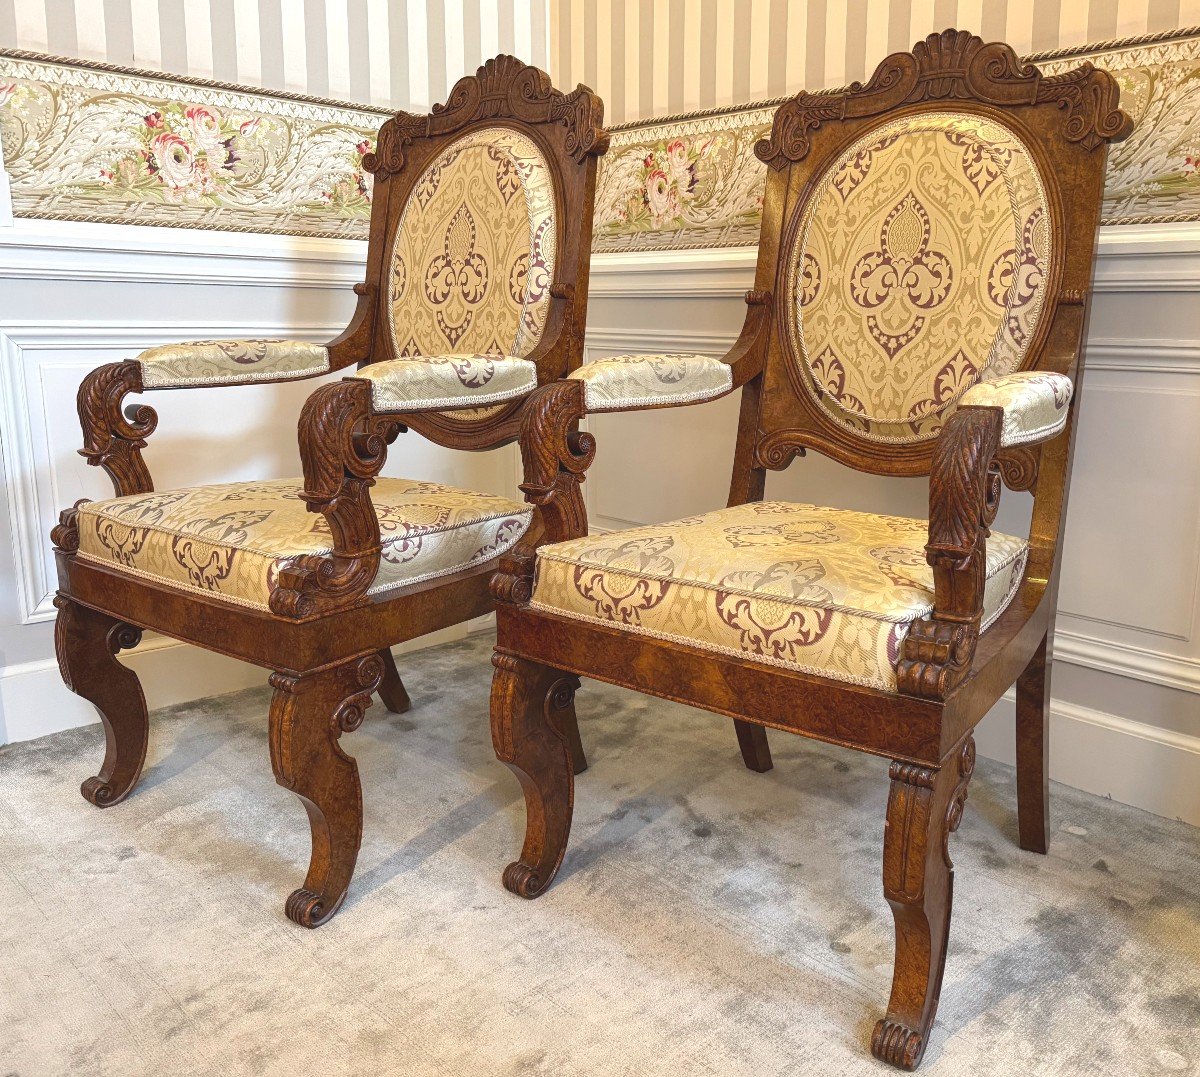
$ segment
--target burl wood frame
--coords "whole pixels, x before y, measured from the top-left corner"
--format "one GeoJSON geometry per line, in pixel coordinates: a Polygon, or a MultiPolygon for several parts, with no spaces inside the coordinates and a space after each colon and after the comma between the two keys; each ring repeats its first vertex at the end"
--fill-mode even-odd
{"type": "MultiPolygon", "coordinates": [[[[1087,64],[1053,78],[1023,64],[1009,47],[950,30],[885,59],[868,83],[832,93],[802,94],[782,105],[756,154],[769,165],[756,279],[742,335],[725,359],[743,393],[729,505],[762,500],[766,469],[781,469],[811,448],[866,473],[897,476],[930,475],[928,558],[935,576],[935,609],[913,625],[902,646],[894,694],[530,609],[537,536],[519,544],[492,583],[499,603],[491,722],[497,754],[521,779],[529,821],[521,858],[505,870],[504,885],[523,897],[535,897],[551,883],[563,859],[573,807],[571,686],[581,674],[733,717],[745,764],[758,772],[771,768],[766,726],[888,757],[891,783],[883,852],[883,888],[895,917],[896,955],[891,1001],[871,1040],[874,1055],[899,1067],[916,1068],[925,1051],[938,1000],[948,934],[953,876],[947,841],[960,822],[974,762],[973,728],[1015,680],[1017,687],[1018,811],[1021,848],[1047,850],[1047,711],[1052,633],[1069,475],[1083,371],[1083,346],[1108,142],[1126,138],[1133,124],[1120,110],[1115,80],[1087,64]],[[788,336],[787,268],[805,203],[827,166],[864,134],[890,119],[947,108],[996,120],[1015,131],[1033,154],[1045,182],[1052,238],[1045,308],[1022,368],[1068,373],[1076,385],[1066,430],[1046,443],[1001,450],[1001,409],[959,407],[933,442],[898,446],[869,441],[834,425],[798,384],[788,336]],[[1003,484],[1035,493],[1028,564],[1016,598],[993,625],[981,633],[986,541],[1003,484]]],[[[570,381],[539,389],[527,408],[522,436],[527,498],[541,508],[549,542],[587,533],[580,483],[596,452],[595,440],[575,428],[586,412],[582,384],[570,381]]]]}
{"type": "MultiPolygon", "coordinates": [[[[344,899],[361,842],[362,798],[356,765],[338,739],[359,726],[374,691],[395,712],[410,704],[389,647],[485,613],[493,607],[487,586],[496,563],[367,597],[381,557],[380,529],[369,492],[391,442],[407,427],[446,447],[482,451],[512,442],[518,434],[525,400],[501,404],[484,420],[466,421],[448,412],[379,413],[373,409],[369,382],[352,378],[320,386],[304,405],[298,428],[306,503],[327,518],[334,538],[330,555],[297,557],[280,574],[267,613],[157,584],[78,557],[77,507],[65,511],[53,533],[59,576],[56,648],[63,677],[72,690],[97,705],[108,742],[100,774],[83,782],[82,795],[99,807],[117,804],[132,791],[147,755],[147,710],[137,677],[114,656],[137,644],[145,628],[271,669],[270,752],[277,781],[301,797],[311,823],[312,855],[306,879],[285,904],[289,918],[311,928],[333,916],[344,899]]],[[[396,357],[387,314],[390,251],[404,208],[423,170],[451,144],[476,128],[499,126],[516,128],[540,147],[553,181],[557,218],[557,249],[546,328],[531,355],[541,384],[552,382],[580,364],[585,321],[596,165],[607,144],[600,98],[582,86],[567,95],[554,88],[544,72],[502,55],[456,83],[447,102],[423,117],[401,112],[381,126],[376,151],[363,162],[376,178],[364,284],[356,285],[357,307],[348,328],[329,345],[332,370],[352,368],[396,357]]],[[[147,405],[123,407],[126,396],[144,391],[138,363],[131,361],[101,367],[85,377],[77,399],[86,459],[110,474],[117,496],[152,492],[153,484],[141,452],[158,419],[147,405]]]]}

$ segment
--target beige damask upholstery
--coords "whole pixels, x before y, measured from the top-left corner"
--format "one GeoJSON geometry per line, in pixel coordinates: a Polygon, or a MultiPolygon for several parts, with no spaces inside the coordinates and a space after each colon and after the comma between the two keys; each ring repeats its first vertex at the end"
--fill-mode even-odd
{"type": "MultiPolygon", "coordinates": [[[[927,521],[780,502],[765,502],[732,507],[674,522],[600,534],[539,548],[532,606],[549,612],[679,642],[844,681],[895,691],[898,649],[912,622],[933,610],[933,577],[925,556],[927,521]]],[[[985,625],[1006,608],[1021,580],[1028,548],[1024,540],[995,532],[987,539],[987,581],[984,600],[985,625]]]]}
{"type": "Polygon", "coordinates": [[[399,356],[473,354],[524,357],[536,346],[544,328],[556,254],[553,181],[545,159],[531,139],[509,128],[497,127],[473,131],[451,145],[417,180],[400,222],[390,261],[390,302],[387,307],[396,351],[399,356]]]}
{"type": "Polygon", "coordinates": [[[584,382],[585,405],[589,411],[619,410],[656,405],[691,403],[712,399],[730,391],[732,384],[732,371],[728,364],[702,354],[670,354],[616,355],[595,360],[569,374],[568,378],[584,382]]]}
{"type": "Polygon", "coordinates": [[[513,356],[496,356],[473,354],[425,356],[371,364],[359,370],[356,376],[371,382],[373,407],[380,411],[417,411],[456,407],[467,403],[481,405],[497,403],[525,395],[537,386],[537,369],[535,363],[513,356]]]}
{"type": "Polygon", "coordinates": [[[961,405],[1001,407],[1004,411],[1001,445],[1008,446],[1047,439],[1059,433],[1065,426],[1073,388],[1070,377],[1052,372],[1025,371],[1012,374],[976,385],[963,396],[961,405]]]}
{"type": "Polygon", "coordinates": [[[875,441],[901,443],[933,439],[957,401],[974,385],[1017,371],[1044,307],[1050,236],[1046,196],[1035,161],[1017,135],[996,121],[962,113],[936,112],[890,121],[851,145],[823,174],[806,209],[790,267],[792,349],[800,382],[834,423],[875,441]]]}
{"type": "Polygon", "coordinates": [[[145,350],[135,360],[140,366],[143,386],[148,389],[208,385],[228,385],[309,377],[329,370],[329,353],[324,346],[295,341],[271,339],[198,341],[160,346],[145,350]]]}
{"type": "MultiPolygon", "coordinates": [[[[214,485],[130,496],[83,504],[79,510],[80,557],[116,570],[252,608],[266,609],[280,564],[291,556],[330,553],[333,540],[323,514],[309,512],[300,495],[304,483],[296,479],[214,485]]],[[[374,594],[482,564],[511,547],[527,529],[533,510],[502,497],[466,491],[430,482],[381,477],[370,492],[380,523],[383,550],[380,568],[369,593],[374,594]]]]}

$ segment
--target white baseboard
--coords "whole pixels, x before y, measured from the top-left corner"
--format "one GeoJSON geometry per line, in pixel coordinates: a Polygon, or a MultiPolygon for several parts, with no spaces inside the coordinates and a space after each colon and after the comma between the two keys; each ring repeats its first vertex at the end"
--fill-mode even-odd
{"type": "MultiPolygon", "coordinates": [[[[1050,775],[1053,780],[1167,817],[1200,826],[1200,737],[1178,733],[1055,699],[1051,705],[1050,775]]],[[[1010,764],[1015,762],[1015,704],[1007,695],[976,729],[976,744],[981,755],[1010,764]]]]}
{"type": "MultiPolygon", "coordinates": [[[[150,710],[162,707],[266,684],[269,674],[267,670],[163,637],[149,635],[137,649],[121,655],[121,661],[129,665],[139,676],[150,710]]],[[[62,681],[55,659],[0,668],[0,745],[33,739],[71,728],[97,723],[99,718],[92,704],[71,692],[62,681]]],[[[439,631],[395,647],[395,653],[401,654],[466,637],[471,630],[466,623],[439,631]]],[[[473,631],[487,631],[490,626],[483,623],[473,631]]],[[[487,620],[479,617],[469,625],[487,620]]]]}

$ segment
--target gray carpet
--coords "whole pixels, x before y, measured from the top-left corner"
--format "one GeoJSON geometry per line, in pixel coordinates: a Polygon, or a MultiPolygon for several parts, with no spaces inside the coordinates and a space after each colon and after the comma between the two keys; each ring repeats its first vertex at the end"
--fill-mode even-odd
{"type": "MultiPolygon", "coordinates": [[[[129,802],[101,813],[83,801],[76,788],[102,758],[102,731],[92,726],[0,751],[0,1074],[262,1074],[845,1075],[889,1072],[868,1055],[869,1032],[887,1001],[893,932],[879,877],[887,762],[774,733],[775,771],[762,777],[743,769],[727,720],[585,681],[577,703],[592,768],[579,780],[572,847],[555,888],[532,904],[506,894],[498,875],[517,849],[525,818],[516,780],[492,756],[486,718],[490,643],[477,639],[407,656],[401,665],[415,708],[401,717],[373,708],[363,729],[342,741],[360,762],[366,799],[365,839],[356,878],[341,914],[315,933],[291,925],[281,907],[307,866],[308,830],[300,801],[273,783],[267,752],[265,687],[157,713],[146,774],[129,802]]],[[[1065,788],[1054,788],[1054,838],[1048,858],[1016,849],[1012,770],[981,759],[962,828],[952,843],[958,886],[941,1014],[922,1072],[932,1075],[1136,1075],[1200,1072],[1200,831],[1065,788]]]]}

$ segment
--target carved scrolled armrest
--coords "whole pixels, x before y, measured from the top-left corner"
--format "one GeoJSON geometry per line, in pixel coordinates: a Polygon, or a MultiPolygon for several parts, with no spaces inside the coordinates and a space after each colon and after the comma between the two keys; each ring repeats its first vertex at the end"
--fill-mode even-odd
{"type": "Polygon", "coordinates": [[[310,511],[323,513],[332,533],[332,552],[295,557],[280,565],[269,601],[272,612],[299,620],[362,602],[377,573],[381,554],[380,528],[369,490],[386,459],[387,446],[403,428],[393,419],[374,413],[369,382],[353,378],[322,386],[310,396],[301,413],[298,435],[304,473],[303,497],[310,511]]]}
{"type": "Polygon", "coordinates": [[[898,689],[903,693],[940,701],[967,676],[980,633],[986,575],[986,540],[1000,503],[1001,479],[999,457],[1004,412],[996,407],[960,407],[943,426],[934,450],[930,481],[928,562],[933,569],[935,594],[933,612],[914,622],[902,643],[896,670],[898,689]]]}
{"type": "Polygon", "coordinates": [[[531,594],[536,547],[543,542],[558,542],[585,535],[588,528],[581,487],[585,474],[595,457],[596,445],[593,435],[577,430],[578,421],[587,413],[584,383],[573,378],[546,384],[533,392],[525,404],[520,440],[525,480],[520,486],[528,502],[538,508],[541,527],[531,529],[502,561],[491,583],[492,594],[501,602],[527,603],[531,594]]]}
{"type": "Polygon", "coordinates": [[[157,426],[157,414],[149,405],[123,406],[125,395],[143,392],[141,369],[135,361],[104,365],[92,371],[83,379],[77,397],[77,406],[83,437],[83,447],[80,452],[92,466],[99,466],[111,477],[117,496],[153,492],[153,483],[140,451],[157,426]]]}

